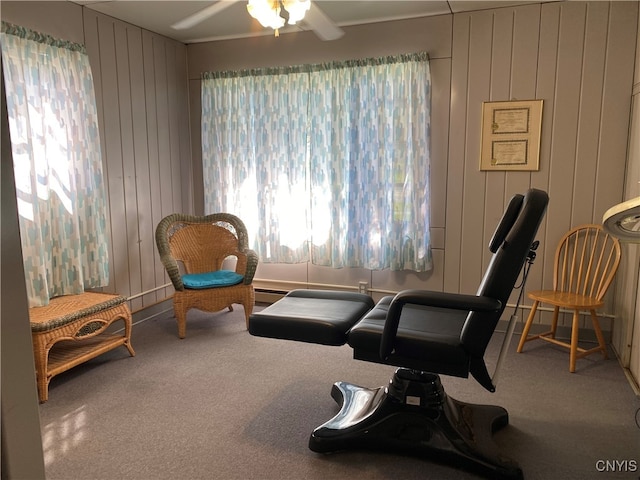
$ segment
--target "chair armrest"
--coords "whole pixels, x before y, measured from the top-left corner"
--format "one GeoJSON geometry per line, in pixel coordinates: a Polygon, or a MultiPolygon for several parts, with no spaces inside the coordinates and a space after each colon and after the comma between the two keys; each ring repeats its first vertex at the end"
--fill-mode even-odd
{"type": "Polygon", "coordinates": [[[243,275],[243,279],[242,283],[249,286],[252,282],[258,265],[258,254],[253,250],[247,249],[243,251],[237,251],[232,254],[237,257],[236,269],[236,273],[243,275]]]}
{"type": "Polygon", "coordinates": [[[245,275],[243,283],[247,285],[251,284],[253,280],[258,264],[258,254],[253,250],[249,249],[245,251],[246,257],[246,269],[244,275],[245,275]]]}
{"type": "Polygon", "coordinates": [[[184,286],[177,262],[170,254],[164,254],[160,256],[161,260],[165,268],[176,291],[184,291],[184,286]]]}
{"type": "Polygon", "coordinates": [[[421,290],[405,290],[398,293],[390,304],[385,323],[380,346],[380,357],[386,360],[392,352],[396,337],[402,310],[406,304],[480,312],[494,312],[500,310],[502,304],[499,300],[488,297],[473,295],[421,290]]]}

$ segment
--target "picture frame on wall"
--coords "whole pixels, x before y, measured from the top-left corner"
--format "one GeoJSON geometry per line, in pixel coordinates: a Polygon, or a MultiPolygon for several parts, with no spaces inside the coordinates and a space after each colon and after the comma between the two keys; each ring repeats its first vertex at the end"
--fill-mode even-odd
{"type": "Polygon", "coordinates": [[[511,101],[483,102],[482,115],[482,132],[480,170],[487,171],[539,171],[540,138],[542,118],[543,100],[528,100],[526,101],[511,101]]]}

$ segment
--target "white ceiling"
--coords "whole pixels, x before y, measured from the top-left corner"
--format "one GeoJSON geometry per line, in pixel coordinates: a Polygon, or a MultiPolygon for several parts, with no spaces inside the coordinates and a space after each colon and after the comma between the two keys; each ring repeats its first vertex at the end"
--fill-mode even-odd
{"type": "MultiPolygon", "coordinates": [[[[242,0],[192,1],[137,0],[72,0],[76,3],[110,16],[184,43],[193,43],[231,39],[262,35],[273,35],[273,30],[264,28],[247,13],[247,2],[242,0]],[[180,30],[170,27],[175,23],[218,2],[231,2],[231,4],[190,28],[180,30]]],[[[322,12],[336,25],[341,27],[392,20],[414,18],[517,5],[531,3],[540,3],[553,0],[519,1],[508,1],[452,0],[448,1],[430,0],[413,0],[405,1],[397,0],[352,1],[342,0],[314,0],[315,6],[322,12]]],[[[281,29],[281,34],[311,29],[303,20],[299,25],[291,26],[281,29]]]]}

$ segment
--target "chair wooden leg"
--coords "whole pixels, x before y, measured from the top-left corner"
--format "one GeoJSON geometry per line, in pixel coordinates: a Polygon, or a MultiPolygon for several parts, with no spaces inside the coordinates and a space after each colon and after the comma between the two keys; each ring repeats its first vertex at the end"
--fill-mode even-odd
{"type": "Polygon", "coordinates": [[[570,352],[570,366],[569,371],[574,374],[576,367],[577,353],[578,349],[579,329],[579,310],[574,310],[572,325],[571,339],[570,352]]]}
{"type": "Polygon", "coordinates": [[[606,345],[604,338],[595,310],[590,310],[591,318],[593,323],[596,336],[604,358],[608,358],[607,350],[606,345]]]}
{"type": "Polygon", "coordinates": [[[186,312],[184,306],[177,307],[174,302],[174,313],[177,321],[178,329],[178,334],[180,339],[184,339],[186,335],[186,312]]]}
{"type": "Polygon", "coordinates": [[[560,307],[558,306],[554,306],[554,311],[552,319],[551,330],[551,338],[555,339],[558,321],[560,307]]]}
{"type": "Polygon", "coordinates": [[[48,368],[48,358],[49,350],[43,347],[38,349],[35,353],[35,361],[37,381],[37,386],[40,404],[48,401],[48,385],[50,379],[47,372],[48,368]]]}
{"type": "Polygon", "coordinates": [[[249,318],[253,311],[255,303],[255,292],[252,286],[248,291],[245,300],[243,304],[245,312],[246,329],[249,330],[249,318]]]}
{"type": "Polygon", "coordinates": [[[534,319],[539,303],[539,301],[534,301],[529,315],[524,327],[517,350],[517,353],[521,353],[523,349],[524,345],[528,339],[528,335],[534,319]]]}
{"type": "Polygon", "coordinates": [[[246,329],[249,330],[249,320],[251,313],[252,315],[253,308],[255,301],[252,299],[247,300],[243,305],[245,314],[245,317],[246,329]]]}

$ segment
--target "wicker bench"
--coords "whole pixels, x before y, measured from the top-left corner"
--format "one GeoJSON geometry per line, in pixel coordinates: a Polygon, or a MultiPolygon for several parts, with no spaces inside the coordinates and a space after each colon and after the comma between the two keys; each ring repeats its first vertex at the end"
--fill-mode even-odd
{"type": "Polygon", "coordinates": [[[88,292],[76,295],[69,295],[53,298],[47,306],[29,308],[39,397],[41,403],[48,400],[48,386],[52,377],[104,353],[120,346],[126,346],[131,356],[135,355],[131,342],[132,318],[125,297],[118,295],[88,292]],[[118,334],[105,332],[107,328],[117,320],[124,321],[124,332],[118,334]]]}

